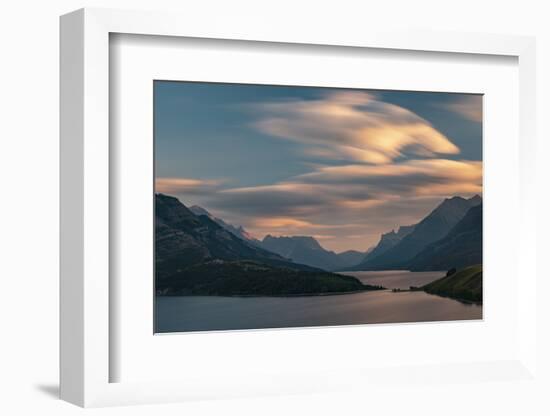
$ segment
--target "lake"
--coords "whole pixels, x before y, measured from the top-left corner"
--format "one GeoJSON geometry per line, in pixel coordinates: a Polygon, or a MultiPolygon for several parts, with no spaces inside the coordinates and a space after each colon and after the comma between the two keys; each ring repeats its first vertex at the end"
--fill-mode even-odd
{"type": "MultiPolygon", "coordinates": [[[[421,292],[393,292],[385,290],[326,296],[280,297],[234,297],[208,296],[156,297],[157,332],[179,332],[268,328],[301,327],[379,323],[395,323],[482,319],[482,307],[478,305],[465,304],[455,300],[421,292]]],[[[444,276],[445,272],[424,272],[388,271],[366,272],[341,272],[341,274],[353,275],[366,284],[381,285],[389,289],[407,289],[411,286],[420,286],[444,276]]]]}
{"type": "Polygon", "coordinates": [[[379,285],[391,289],[408,289],[412,286],[419,287],[445,276],[446,271],[413,272],[401,270],[386,270],[384,271],[365,271],[343,272],[338,272],[341,274],[353,276],[359,279],[364,284],[379,285]]]}

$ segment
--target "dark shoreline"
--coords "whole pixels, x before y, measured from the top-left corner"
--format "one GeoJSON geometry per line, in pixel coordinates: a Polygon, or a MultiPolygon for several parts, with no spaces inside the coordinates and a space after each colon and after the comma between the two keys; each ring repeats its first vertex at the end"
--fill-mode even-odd
{"type": "Polygon", "coordinates": [[[254,294],[248,295],[214,295],[210,294],[206,295],[197,294],[175,295],[166,295],[158,294],[154,297],[186,297],[203,296],[207,297],[209,296],[240,298],[254,298],[258,297],[267,298],[280,298],[303,297],[309,297],[332,296],[354,294],[366,292],[388,291],[389,289],[382,287],[374,289],[362,289],[353,291],[339,292],[310,293],[298,294],[274,295],[258,295],[254,294]]]}

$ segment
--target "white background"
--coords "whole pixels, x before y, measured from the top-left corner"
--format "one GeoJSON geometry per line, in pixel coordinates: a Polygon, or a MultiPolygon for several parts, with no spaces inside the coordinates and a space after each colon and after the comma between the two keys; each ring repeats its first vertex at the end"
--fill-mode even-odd
{"type": "MultiPolygon", "coordinates": [[[[0,163],[3,199],[0,210],[1,255],[0,267],[2,282],[0,304],[3,330],[0,351],[0,411],[5,414],[74,414],[82,410],[53,398],[57,393],[58,339],[58,15],[83,6],[171,9],[195,14],[207,24],[218,19],[233,19],[237,26],[239,19],[273,19],[285,26],[323,25],[329,32],[348,25],[370,26],[383,24],[410,27],[429,27],[433,29],[538,35],[538,80],[539,190],[548,194],[548,162],[550,129],[545,122],[550,112],[550,27],[544,1],[469,1],[452,2],[411,0],[379,2],[291,2],[197,1],[71,1],[5,1],[0,14],[2,61],[0,65],[1,135],[0,163]]],[[[531,384],[509,384],[503,382],[468,385],[394,388],[390,386],[374,400],[368,391],[307,396],[279,397],[126,408],[92,410],[101,414],[229,414],[260,414],[264,415],[309,413],[326,414],[457,414],[549,414],[549,405],[543,399],[550,389],[548,385],[533,389],[531,384]]],[[[548,375],[549,327],[549,305],[540,303],[540,318],[547,331],[539,333],[546,354],[539,354],[540,365],[548,375]]],[[[548,220],[541,215],[539,236],[550,236],[548,220]]],[[[544,262],[549,247],[539,240],[541,267],[549,268],[544,262]]],[[[540,198],[540,213],[550,212],[549,201],[547,195],[540,198]]],[[[549,282],[542,281],[538,289],[542,293],[550,293],[549,282]]]]}

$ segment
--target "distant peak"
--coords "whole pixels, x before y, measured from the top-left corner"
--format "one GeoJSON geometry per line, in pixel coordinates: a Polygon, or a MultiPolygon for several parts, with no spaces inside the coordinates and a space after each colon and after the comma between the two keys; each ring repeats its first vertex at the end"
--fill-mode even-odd
{"type": "Polygon", "coordinates": [[[466,203],[467,205],[471,206],[480,204],[482,202],[482,198],[478,195],[477,194],[472,197],[468,199],[459,196],[455,196],[448,198],[446,198],[440,206],[446,207],[447,206],[453,206],[458,204],[461,205],[466,203]]]}
{"type": "Polygon", "coordinates": [[[454,206],[458,204],[462,204],[468,202],[468,200],[459,196],[454,196],[449,198],[445,198],[444,200],[436,209],[438,208],[450,206],[454,206]]]}
{"type": "Polygon", "coordinates": [[[314,237],[308,236],[286,236],[282,235],[278,236],[274,236],[270,234],[268,234],[264,237],[264,241],[266,239],[278,239],[299,240],[303,240],[301,241],[307,240],[312,241],[316,241],[314,237]]]}
{"type": "Polygon", "coordinates": [[[476,194],[476,195],[470,198],[469,201],[471,202],[478,203],[478,204],[482,202],[482,197],[480,195],[476,194]]]}
{"type": "Polygon", "coordinates": [[[463,200],[465,199],[459,196],[454,196],[450,198],[446,198],[445,200],[448,201],[454,201],[463,200]]]}

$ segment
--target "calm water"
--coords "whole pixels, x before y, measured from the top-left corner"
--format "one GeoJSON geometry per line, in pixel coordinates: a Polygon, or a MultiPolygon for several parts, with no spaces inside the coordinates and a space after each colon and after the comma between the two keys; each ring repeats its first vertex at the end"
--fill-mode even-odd
{"type": "Polygon", "coordinates": [[[357,278],[364,284],[379,285],[391,289],[397,288],[400,289],[409,289],[410,286],[414,286],[419,287],[445,276],[446,271],[414,272],[400,270],[394,271],[390,270],[388,271],[367,271],[345,272],[339,272],[342,274],[353,276],[357,278]]]}
{"type": "MultiPolygon", "coordinates": [[[[266,328],[297,327],[378,323],[390,323],[478,319],[482,318],[482,306],[464,304],[454,300],[420,292],[409,292],[393,293],[388,290],[341,295],[297,297],[224,297],[210,296],[156,297],[157,332],[174,332],[266,328]]],[[[342,273],[355,276],[365,283],[381,285],[385,287],[406,289],[410,286],[419,286],[442,277],[442,272],[421,272],[385,271],[383,272],[348,272],[342,273]]]]}

